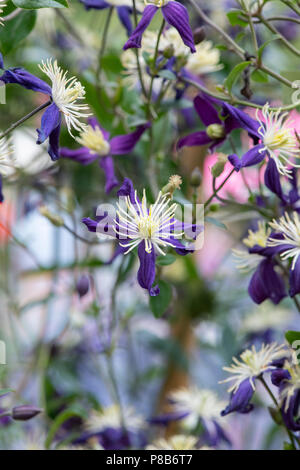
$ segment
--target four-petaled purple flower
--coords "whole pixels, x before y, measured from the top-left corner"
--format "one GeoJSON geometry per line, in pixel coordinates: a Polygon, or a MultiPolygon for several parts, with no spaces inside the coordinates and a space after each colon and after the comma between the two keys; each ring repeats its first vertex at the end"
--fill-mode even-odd
{"type": "Polygon", "coordinates": [[[105,189],[108,194],[113,188],[119,184],[114,171],[113,155],[121,155],[130,153],[133,149],[145,131],[151,125],[148,123],[138,126],[134,132],[128,134],[116,136],[111,138],[109,132],[102,128],[96,118],[89,118],[89,125],[76,140],[84,146],[78,149],[60,148],[60,156],[74,160],[84,165],[87,165],[100,158],[99,164],[105,173],[106,179],[105,189]]]}
{"type": "Polygon", "coordinates": [[[178,239],[182,237],[185,230],[191,239],[195,239],[203,228],[175,220],[174,216],[177,204],[169,204],[169,195],[160,192],[155,203],[147,207],[146,195],[144,190],[142,202],[138,197],[131,180],[126,178],[123,183],[118,192],[118,196],[125,200],[125,206],[118,204],[117,217],[115,221],[105,216],[98,217],[94,220],[89,218],[82,219],[89,231],[95,232],[97,231],[111,236],[114,232],[119,242],[119,247],[114,257],[120,254],[127,254],[137,247],[140,263],[137,278],[141,287],[149,291],[150,296],[156,296],[160,293],[158,285],[153,286],[155,279],[155,265],[157,254],[165,255],[163,248],[171,247],[180,255],[186,255],[192,251],[182,244],[178,239]]]}
{"type": "Polygon", "coordinates": [[[159,8],[161,8],[162,14],[166,22],[170,25],[176,28],[182,39],[185,45],[189,47],[192,53],[196,52],[192,31],[189,22],[189,17],[187,9],[183,5],[176,1],[170,0],[153,0],[146,3],[149,3],[144,10],[140,21],[136,28],[132,33],[124,46],[124,50],[131,48],[140,48],[143,34],[157,12],[159,8]]]}

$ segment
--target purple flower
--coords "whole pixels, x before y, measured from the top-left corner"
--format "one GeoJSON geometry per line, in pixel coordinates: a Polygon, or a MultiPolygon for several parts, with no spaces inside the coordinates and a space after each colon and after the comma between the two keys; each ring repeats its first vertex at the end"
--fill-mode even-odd
{"type": "Polygon", "coordinates": [[[149,123],[138,126],[136,130],[131,133],[110,138],[110,134],[102,128],[96,118],[89,118],[89,125],[76,140],[84,146],[75,150],[67,148],[60,148],[60,156],[74,160],[84,165],[87,165],[95,161],[100,159],[99,163],[105,174],[106,178],[106,184],[105,188],[107,194],[108,193],[119,184],[114,171],[113,155],[121,155],[130,153],[133,149],[145,131],[150,125],[149,123]]]}
{"type": "MultiPolygon", "coordinates": [[[[72,130],[81,131],[85,128],[85,124],[82,123],[79,118],[84,118],[89,115],[84,111],[88,109],[85,104],[79,104],[78,101],[84,98],[85,92],[80,82],[74,78],[68,79],[66,74],[58,65],[50,59],[39,68],[51,79],[52,87],[42,80],[21,68],[17,68],[6,70],[0,78],[5,84],[12,83],[18,84],[25,88],[51,96],[52,103],[47,108],[42,117],[41,124],[41,128],[37,130],[38,134],[37,144],[41,144],[47,139],[49,139],[49,145],[48,152],[53,162],[59,158],[59,138],[62,119],[63,114],[69,132],[72,137],[72,130]]],[[[0,63],[3,68],[3,60],[1,56],[0,63]]]]}
{"type": "Polygon", "coordinates": [[[130,16],[134,10],[132,8],[126,5],[122,6],[120,1],[120,7],[113,3],[115,2],[110,3],[109,0],[107,2],[103,0],[78,0],[83,4],[87,10],[94,9],[99,10],[103,10],[108,8],[115,7],[119,18],[122,24],[125,28],[129,37],[132,31],[132,25],[130,16]]]}
{"type": "Polygon", "coordinates": [[[257,131],[258,124],[245,113],[224,102],[213,99],[203,94],[199,94],[194,100],[194,107],[199,117],[206,127],[206,131],[199,131],[188,135],[180,139],[177,145],[177,149],[180,149],[185,146],[194,146],[209,145],[212,150],[223,143],[228,135],[236,128],[242,128],[248,131],[251,136],[254,136],[257,131]],[[221,108],[221,113],[214,107],[216,106],[221,108]]]}
{"type": "Polygon", "coordinates": [[[231,367],[223,367],[223,369],[232,375],[220,383],[229,382],[231,385],[227,392],[231,393],[229,405],[220,414],[224,416],[232,412],[238,412],[243,414],[251,412],[254,407],[250,402],[256,389],[256,379],[265,373],[278,369],[274,363],[280,359],[286,357],[287,351],[285,345],[279,345],[274,343],[267,345],[262,345],[261,349],[257,351],[255,346],[246,350],[241,354],[239,359],[234,358],[231,367]]]}
{"type": "Polygon", "coordinates": [[[141,46],[142,36],[144,32],[149,25],[160,7],[165,20],[169,25],[175,27],[182,39],[185,45],[187,45],[193,53],[196,52],[192,31],[189,22],[189,17],[187,9],[181,4],[179,2],[166,0],[153,0],[153,4],[148,4],[143,11],[142,18],[124,46],[124,50],[131,48],[140,48],[141,46]]]}
{"type": "Polygon", "coordinates": [[[300,167],[292,161],[299,155],[299,145],[293,124],[288,117],[288,113],[281,114],[270,109],[267,103],[261,112],[261,118],[258,111],[256,115],[257,119],[256,121],[247,116],[253,121],[253,135],[257,140],[256,145],[244,154],[240,160],[236,153],[227,157],[237,172],[242,168],[260,164],[267,156],[269,161],[268,166],[272,160],[275,162],[277,171],[282,175],[292,178],[292,170],[288,167],[300,167]],[[255,133],[255,122],[257,130],[255,133]]]}
{"type": "MultiPolygon", "coordinates": [[[[172,247],[179,255],[186,255],[190,251],[177,239],[182,237],[184,229],[193,232],[194,240],[202,228],[194,226],[177,221],[174,217],[177,204],[169,204],[168,194],[163,194],[160,192],[155,203],[148,210],[146,196],[144,189],[142,201],[140,201],[130,179],[126,178],[118,192],[118,196],[125,198],[125,206],[118,204],[117,218],[115,224],[108,223],[110,230],[112,229],[111,236],[114,231],[119,242],[119,247],[118,254],[127,254],[137,247],[140,263],[137,278],[141,287],[147,290],[151,296],[155,296],[159,294],[159,289],[158,285],[153,285],[155,280],[155,263],[157,254],[165,255],[163,248],[172,247]],[[178,228],[182,231],[178,233],[178,228]]],[[[103,234],[103,228],[101,224],[104,219],[102,215],[102,220],[82,219],[89,230],[94,232],[100,230],[103,234]]],[[[106,227],[107,225],[107,219],[105,219],[106,227]]]]}

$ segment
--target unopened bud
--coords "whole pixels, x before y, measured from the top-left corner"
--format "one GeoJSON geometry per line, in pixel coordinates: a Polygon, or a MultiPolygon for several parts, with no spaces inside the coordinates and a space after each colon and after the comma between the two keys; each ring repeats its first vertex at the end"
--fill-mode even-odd
{"type": "Polygon", "coordinates": [[[206,38],[206,34],[205,29],[204,27],[199,27],[197,28],[196,28],[193,34],[194,42],[195,44],[199,44],[200,43],[206,38]]]}
{"type": "Polygon", "coordinates": [[[220,124],[211,124],[206,128],[206,132],[208,136],[212,139],[220,139],[224,137],[225,137],[225,128],[220,124]]]}
{"type": "Polygon", "coordinates": [[[14,420],[21,421],[25,421],[29,420],[33,418],[42,412],[43,411],[39,408],[29,405],[19,405],[21,406],[17,406],[12,409],[12,415],[11,415],[14,420]]]}
{"type": "Polygon", "coordinates": [[[168,184],[163,187],[162,189],[162,193],[165,194],[169,193],[171,198],[172,197],[175,190],[180,188],[181,184],[182,184],[182,180],[181,176],[177,175],[173,175],[171,176],[170,176],[168,184]]]}
{"type": "Polygon", "coordinates": [[[87,294],[89,290],[90,286],[90,279],[88,275],[82,275],[79,279],[77,283],[76,289],[78,293],[80,298],[81,298],[87,294]]]}
{"type": "Polygon", "coordinates": [[[174,51],[174,47],[172,44],[170,45],[164,49],[163,54],[164,57],[168,59],[172,58],[174,55],[175,49],[174,51]]]}
{"type": "Polygon", "coordinates": [[[218,212],[218,211],[220,207],[220,205],[215,203],[216,204],[211,204],[209,207],[210,212],[218,212]]]}
{"type": "Polygon", "coordinates": [[[213,176],[217,178],[218,177],[223,173],[225,166],[228,160],[226,155],[222,153],[219,153],[218,156],[218,160],[212,168],[211,171],[213,176]]]}
{"type": "Polygon", "coordinates": [[[59,227],[64,225],[64,222],[62,218],[58,215],[53,213],[45,206],[41,206],[39,209],[39,212],[45,217],[55,226],[59,227]]]}
{"type": "Polygon", "coordinates": [[[198,188],[201,185],[202,181],[202,174],[199,168],[200,167],[195,167],[191,175],[190,183],[192,187],[198,188]]]}

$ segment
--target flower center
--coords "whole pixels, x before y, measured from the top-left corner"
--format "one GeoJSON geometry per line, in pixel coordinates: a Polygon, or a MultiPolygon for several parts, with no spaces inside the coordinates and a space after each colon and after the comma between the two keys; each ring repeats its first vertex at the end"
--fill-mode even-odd
{"type": "Polygon", "coordinates": [[[146,240],[147,239],[151,239],[159,229],[159,224],[155,219],[154,221],[151,215],[151,208],[149,214],[149,215],[145,217],[141,217],[138,223],[138,228],[141,238],[146,240]]]}
{"type": "Polygon", "coordinates": [[[244,239],[243,238],[243,242],[247,247],[252,248],[256,245],[263,247],[263,248],[267,246],[267,242],[269,237],[271,233],[271,229],[266,227],[267,226],[263,223],[265,222],[259,222],[258,225],[258,230],[254,232],[255,231],[249,230],[248,233],[248,237],[244,239]]]}
{"type": "Polygon", "coordinates": [[[82,132],[78,138],[76,139],[80,144],[89,149],[94,153],[103,156],[108,155],[110,148],[109,142],[105,139],[103,133],[99,127],[93,128],[90,124],[86,130],[82,132]]]}
{"type": "Polygon", "coordinates": [[[208,136],[212,139],[219,139],[224,137],[225,135],[225,131],[224,127],[220,124],[215,123],[217,124],[212,124],[207,127],[206,132],[208,136]]]}
{"type": "Polygon", "coordinates": [[[166,5],[169,1],[170,0],[144,0],[145,4],[147,5],[151,5],[151,4],[156,6],[160,8],[166,5]]]}
{"type": "Polygon", "coordinates": [[[274,150],[279,150],[288,146],[293,138],[291,134],[291,130],[289,129],[280,129],[273,132],[271,132],[266,134],[264,139],[264,143],[269,149],[274,150]]]}

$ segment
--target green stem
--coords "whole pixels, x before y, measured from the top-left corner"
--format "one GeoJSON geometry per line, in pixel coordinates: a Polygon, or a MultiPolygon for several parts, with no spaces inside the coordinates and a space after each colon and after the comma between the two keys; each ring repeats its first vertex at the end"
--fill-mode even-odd
{"type": "Polygon", "coordinates": [[[205,209],[212,201],[218,193],[223,187],[230,178],[235,171],[234,168],[227,176],[221,184],[214,192],[210,197],[204,204],[205,209]]]}
{"type": "MultiPolygon", "coordinates": [[[[259,379],[262,384],[267,392],[271,398],[278,411],[282,414],[282,412],[278,403],[273,393],[268,385],[262,376],[260,376],[259,379]]],[[[288,429],[284,423],[283,423],[292,445],[295,450],[296,448],[296,444],[295,439],[293,435],[289,429],[288,429]]]]}
{"type": "Polygon", "coordinates": [[[289,42],[282,34],[261,15],[258,15],[258,17],[263,24],[274,34],[278,36],[279,36],[279,38],[285,45],[290,51],[299,57],[300,55],[300,51],[289,42]]]}
{"type": "Polygon", "coordinates": [[[7,130],[0,134],[0,139],[4,138],[5,137],[27,120],[32,117],[39,112],[49,106],[52,102],[52,100],[50,100],[35,109],[25,116],[15,123],[10,126],[7,130]]]}
{"type": "MultiPolygon", "coordinates": [[[[147,93],[145,85],[143,79],[142,72],[139,55],[139,51],[136,47],[134,50],[135,52],[137,64],[138,74],[141,87],[143,93],[146,99],[147,99],[147,93]]],[[[138,22],[137,17],[136,0],[133,0],[133,14],[135,27],[137,27],[138,22]]]]}
{"type": "Polygon", "coordinates": [[[98,84],[100,81],[101,74],[102,68],[102,61],[105,50],[106,49],[107,39],[109,28],[111,22],[113,10],[113,7],[110,7],[108,11],[105,23],[104,28],[101,45],[98,58],[98,65],[96,71],[96,80],[98,84]]]}

